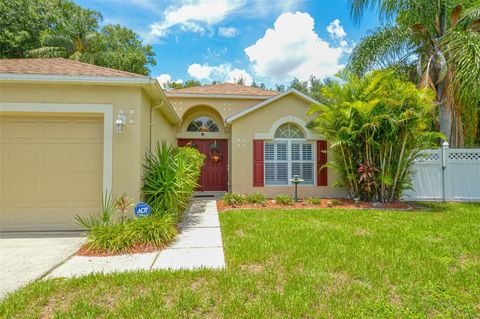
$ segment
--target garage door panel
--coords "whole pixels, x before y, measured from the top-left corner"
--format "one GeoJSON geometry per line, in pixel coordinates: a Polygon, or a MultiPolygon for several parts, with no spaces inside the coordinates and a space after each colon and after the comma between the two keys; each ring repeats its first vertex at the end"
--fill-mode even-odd
{"type": "Polygon", "coordinates": [[[30,144],[2,144],[2,172],[28,172],[35,171],[37,166],[36,161],[35,151],[30,144]]]}
{"type": "Polygon", "coordinates": [[[36,139],[38,136],[38,124],[36,120],[32,119],[20,120],[22,119],[13,119],[8,121],[9,123],[5,130],[5,136],[11,139],[36,139]]]}
{"type": "Polygon", "coordinates": [[[103,139],[103,127],[87,121],[77,121],[74,125],[72,132],[72,138],[77,139],[83,140],[87,139],[97,141],[102,143],[103,139]]]}
{"type": "Polygon", "coordinates": [[[71,138],[71,130],[68,125],[71,125],[71,121],[67,120],[45,120],[39,123],[39,128],[40,128],[39,132],[38,139],[43,140],[47,140],[54,139],[52,140],[63,139],[67,139],[71,138]]]}
{"type": "Polygon", "coordinates": [[[76,214],[86,216],[101,209],[103,181],[103,117],[70,117],[44,116],[29,116],[27,120],[14,115],[0,119],[3,134],[1,140],[2,153],[1,172],[0,230],[5,231],[28,230],[58,230],[79,229],[73,220],[76,214]]]}
{"type": "Polygon", "coordinates": [[[36,181],[32,179],[29,174],[17,174],[3,173],[2,171],[2,189],[1,187],[2,195],[2,202],[18,202],[22,201],[31,202],[37,200],[37,192],[36,181]]]}

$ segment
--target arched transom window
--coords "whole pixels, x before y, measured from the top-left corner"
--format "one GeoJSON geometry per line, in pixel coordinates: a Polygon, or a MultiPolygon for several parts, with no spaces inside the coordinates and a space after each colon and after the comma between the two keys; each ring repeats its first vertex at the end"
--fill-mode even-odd
{"type": "Polygon", "coordinates": [[[280,126],[275,133],[274,139],[265,143],[264,151],[265,169],[265,185],[291,185],[290,179],[297,176],[305,180],[302,184],[310,185],[314,184],[315,174],[315,159],[314,144],[304,140],[304,132],[299,126],[293,123],[285,123],[280,126]]]}
{"type": "Polygon", "coordinates": [[[202,116],[197,118],[190,122],[187,128],[187,132],[219,132],[219,128],[217,124],[212,118],[206,116],[202,116]]]}
{"type": "Polygon", "coordinates": [[[275,133],[274,138],[290,139],[299,138],[304,138],[304,134],[301,128],[296,125],[297,124],[289,123],[285,123],[278,128],[275,133]]]}

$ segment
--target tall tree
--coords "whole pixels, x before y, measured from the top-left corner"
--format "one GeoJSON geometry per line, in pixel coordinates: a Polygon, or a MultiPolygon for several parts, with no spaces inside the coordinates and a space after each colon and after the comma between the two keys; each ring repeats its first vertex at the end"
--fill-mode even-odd
{"type": "Polygon", "coordinates": [[[54,15],[55,7],[51,1],[43,0],[11,0],[7,1],[0,1],[0,58],[20,58],[25,57],[26,52],[40,46],[40,36],[42,31],[48,29],[49,25],[55,23],[54,15]]]}
{"type": "Polygon", "coordinates": [[[149,66],[156,64],[151,46],[144,46],[138,36],[131,30],[119,25],[108,25],[100,28],[99,24],[103,20],[100,12],[81,7],[69,0],[9,0],[0,2],[0,58],[51,57],[61,57],[146,75],[149,74],[149,66]]]}
{"type": "Polygon", "coordinates": [[[28,55],[32,57],[62,57],[93,63],[95,52],[93,44],[98,36],[97,30],[99,23],[102,19],[102,15],[97,11],[83,8],[71,2],[58,2],[60,9],[56,13],[56,23],[42,32],[40,37],[41,47],[28,51],[28,55]]]}
{"type": "Polygon", "coordinates": [[[385,24],[373,31],[360,42],[353,51],[347,68],[358,74],[364,74],[370,70],[394,65],[403,70],[410,65],[415,65],[418,73],[417,80],[420,87],[429,87],[435,90],[440,130],[447,138],[452,147],[460,147],[473,144],[477,133],[478,114],[477,109],[480,104],[480,0],[349,0],[352,16],[357,22],[368,8],[376,8],[385,24]]]}

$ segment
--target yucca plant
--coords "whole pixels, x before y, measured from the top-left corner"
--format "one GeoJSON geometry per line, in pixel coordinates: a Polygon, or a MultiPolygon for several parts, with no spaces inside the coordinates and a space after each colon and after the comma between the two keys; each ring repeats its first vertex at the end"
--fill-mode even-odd
{"type": "MultiPolygon", "coordinates": [[[[87,230],[91,230],[97,226],[104,226],[111,225],[114,221],[115,216],[119,213],[118,199],[116,197],[112,192],[105,192],[102,205],[102,210],[100,214],[96,214],[94,213],[86,217],[84,217],[77,215],[75,217],[75,222],[79,225],[83,227],[87,230]]],[[[126,197],[123,194],[121,198],[126,197]]]]}
{"type": "Polygon", "coordinates": [[[204,160],[204,155],[192,148],[177,148],[163,143],[158,145],[153,151],[147,153],[144,167],[145,169],[142,191],[145,200],[154,210],[160,214],[172,214],[179,217],[186,207],[191,196],[197,187],[200,170],[204,160]]]}
{"type": "Polygon", "coordinates": [[[410,186],[411,167],[420,150],[434,145],[442,135],[428,131],[432,126],[433,91],[427,88],[418,90],[415,84],[398,77],[390,70],[370,72],[361,78],[351,73],[342,73],[340,82],[333,82],[321,90],[328,101],[327,105],[316,105],[311,107],[309,114],[317,114],[317,118],[310,123],[310,127],[318,129],[331,143],[329,166],[337,170],[342,178],[340,184],[346,187],[351,197],[364,200],[388,202],[400,199],[402,192],[410,186]]]}

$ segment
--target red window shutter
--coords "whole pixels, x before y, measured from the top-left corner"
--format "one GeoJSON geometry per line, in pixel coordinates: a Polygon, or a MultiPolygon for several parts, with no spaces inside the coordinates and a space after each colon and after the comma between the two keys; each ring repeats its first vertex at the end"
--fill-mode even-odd
{"type": "Polygon", "coordinates": [[[262,140],[253,140],[253,186],[256,187],[263,187],[264,185],[264,141],[262,140]]]}
{"type": "Polygon", "coordinates": [[[317,186],[328,186],[328,182],[327,167],[321,167],[327,163],[327,142],[325,141],[320,140],[318,141],[317,142],[317,167],[318,171],[317,172],[317,186]]]}

